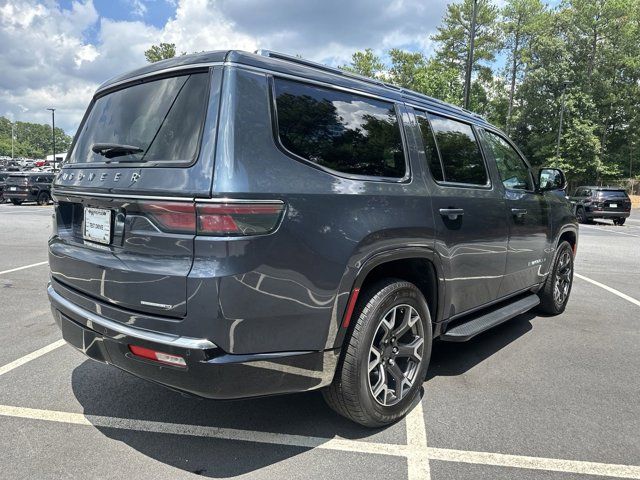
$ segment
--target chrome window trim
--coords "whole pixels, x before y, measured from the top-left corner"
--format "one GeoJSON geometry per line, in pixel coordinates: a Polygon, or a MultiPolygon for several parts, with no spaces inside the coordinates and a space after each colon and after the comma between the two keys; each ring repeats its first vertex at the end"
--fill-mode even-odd
{"type": "Polygon", "coordinates": [[[59,196],[76,197],[93,197],[146,200],[185,202],[210,203],[226,204],[226,203],[249,204],[284,204],[284,201],[277,199],[253,199],[225,197],[208,198],[188,197],[175,197],[133,194],[123,194],[107,193],[84,191],[52,190],[52,194],[57,197],[59,196]]]}

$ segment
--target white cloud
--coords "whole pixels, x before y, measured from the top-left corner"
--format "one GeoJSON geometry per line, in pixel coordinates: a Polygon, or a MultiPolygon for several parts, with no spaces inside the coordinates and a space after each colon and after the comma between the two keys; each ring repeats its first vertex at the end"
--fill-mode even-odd
{"type": "Polygon", "coordinates": [[[339,65],[348,62],[354,51],[370,47],[379,54],[390,47],[418,48],[429,54],[432,48],[429,38],[444,11],[446,0],[349,0],[325,0],[321,2],[292,0],[164,0],[166,4],[176,6],[175,14],[160,28],[143,22],[147,7],[144,0],[129,0],[132,14],[141,18],[133,22],[100,18],[92,0],[74,0],[68,9],[61,8],[55,0],[0,0],[0,115],[26,121],[49,122],[47,107],[56,106],[56,120],[69,134],[74,132],[97,86],[109,78],[145,64],[144,51],[152,45],[162,42],[176,43],[177,52],[195,52],[218,49],[253,50],[263,48],[301,55],[313,60],[339,65]]]}

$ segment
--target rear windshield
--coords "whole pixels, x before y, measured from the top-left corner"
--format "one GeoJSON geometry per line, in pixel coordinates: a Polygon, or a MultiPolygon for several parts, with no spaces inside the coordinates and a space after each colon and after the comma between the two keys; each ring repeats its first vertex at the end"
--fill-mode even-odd
{"type": "Polygon", "coordinates": [[[627,198],[627,196],[626,191],[622,190],[603,190],[597,192],[597,195],[602,198],[627,198]]]}
{"type": "Polygon", "coordinates": [[[6,179],[6,183],[9,184],[20,185],[24,185],[28,183],[28,180],[26,176],[22,175],[18,176],[14,176],[10,176],[6,179]]]}
{"type": "Polygon", "coordinates": [[[106,95],[96,100],[80,132],[75,146],[69,158],[69,163],[114,162],[191,162],[196,156],[200,134],[206,110],[209,73],[197,73],[157,80],[135,85],[106,95]],[[92,147],[100,144],[123,147],[118,154],[108,157],[92,151],[92,147]],[[126,150],[129,147],[135,147],[135,151],[126,150]]]}

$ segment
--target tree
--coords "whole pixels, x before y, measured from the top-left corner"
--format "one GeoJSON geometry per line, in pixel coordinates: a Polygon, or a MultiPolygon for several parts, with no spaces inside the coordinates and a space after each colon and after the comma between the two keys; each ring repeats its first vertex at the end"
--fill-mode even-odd
{"type": "MultiPolygon", "coordinates": [[[[53,147],[51,130],[51,126],[47,124],[38,124],[26,122],[15,122],[14,127],[15,138],[14,141],[14,157],[39,158],[43,158],[47,155],[53,153],[53,147]]],[[[7,156],[11,156],[11,123],[8,118],[0,117],[0,155],[7,156]]],[[[67,151],[71,144],[72,138],[66,134],[61,128],[55,128],[56,146],[56,150],[58,153],[67,151]]]]}
{"type": "Polygon", "coordinates": [[[388,78],[394,84],[404,88],[419,90],[419,78],[423,73],[426,63],[424,56],[418,52],[413,53],[397,49],[391,49],[389,53],[391,64],[389,71],[388,78]]]}
{"type": "Polygon", "coordinates": [[[521,77],[523,68],[529,58],[528,51],[531,40],[539,33],[541,17],[546,8],[539,0],[508,0],[503,9],[502,13],[503,19],[502,26],[505,50],[507,54],[509,91],[508,108],[506,116],[506,130],[509,134],[512,118],[514,98],[517,79],[521,77]]]}
{"type": "Polygon", "coordinates": [[[440,44],[436,52],[436,58],[452,68],[456,68],[463,78],[466,71],[466,66],[469,53],[471,36],[474,32],[475,43],[473,61],[470,67],[472,72],[476,72],[482,67],[482,62],[493,61],[501,45],[500,31],[498,27],[498,9],[488,0],[478,0],[475,29],[472,33],[472,23],[474,0],[463,0],[462,3],[449,3],[442,25],[437,28],[438,32],[430,38],[440,44]]]}
{"type": "Polygon", "coordinates": [[[376,56],[372,49],[368,48],[363,52],[358,52],[353,53],[350,65],[341,66],[341,68],[347,71],[371,78],[374,78],[380,74],[384,69],[384,65],[378,56],[376,56]]]}
{"type": "Polygon", "coordinates": [[[172,58],[176,56],[176,47],[174,43],[161,43],[158,45],[153,45],[148,49],[144,53],[146,60],[150,63],[158,62],[159,61],[172,58]]]}

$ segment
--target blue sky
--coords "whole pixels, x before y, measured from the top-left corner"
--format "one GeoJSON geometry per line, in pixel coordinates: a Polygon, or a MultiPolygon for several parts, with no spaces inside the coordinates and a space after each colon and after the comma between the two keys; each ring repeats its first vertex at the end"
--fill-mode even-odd
{"type": "MultiPolygon", "coordinates": [[[[346,64],[354,51],[371,48],[381,56],[392,47],[432,54],[434,46],[430,38],[440,23],[449,0],[230,0],[0,0],[0,80],[0,115],[17,121],[49,122],[47,107],[56,107],[56,122],[70,134],[74,133],[96,87],[107,79],[145,64],[144,51],[152,45],[162,42],[175,43],[178,53],[231,48],[251,51],[262,48],[300,55],[313,60],[334,65],[346,64]]],[[[499,5],[505,0],[493,0],[499,5]]]]}

